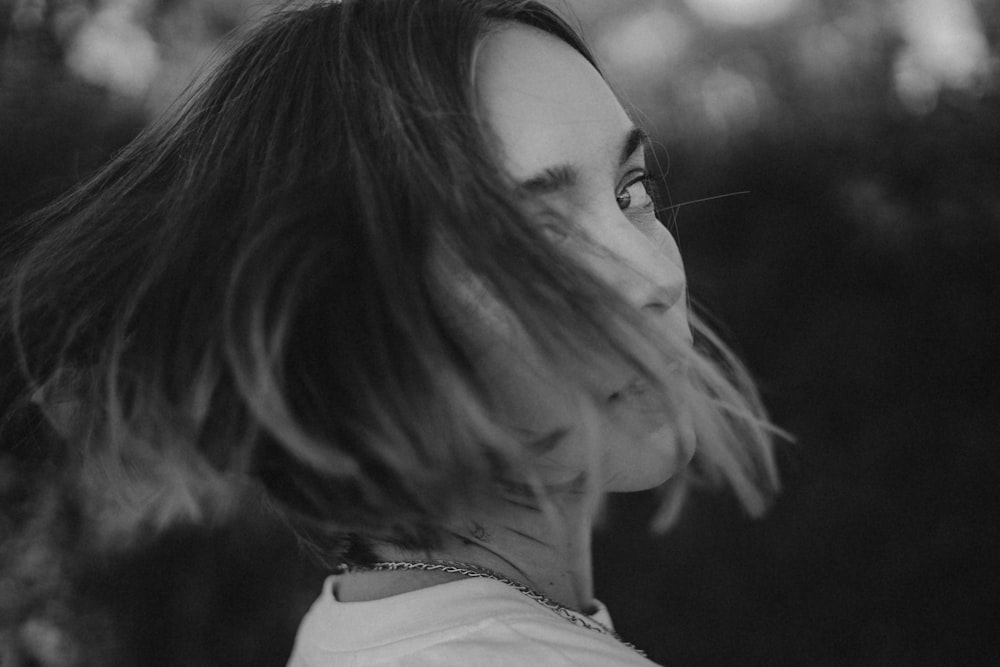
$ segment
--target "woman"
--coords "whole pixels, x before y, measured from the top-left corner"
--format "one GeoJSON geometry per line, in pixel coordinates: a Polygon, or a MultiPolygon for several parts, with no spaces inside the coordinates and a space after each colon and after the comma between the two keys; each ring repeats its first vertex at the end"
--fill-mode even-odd
{"type": "Polygon", "coordinates": [[[290,665],[637,665],[650,663],[617,636],[592,590],[590,535],[603,493],[666,486],[663,521],[667,522],[693,479],[725,481],[755,514],[777,485],[766,416],[740,365],[717,343],[711,356],[696,349],[692,340],[715,341],[689,314],[683,267],[671,234],[657,221],[645,158],[646,140],[606,84],[581,39],[552,12],[530,1],[360,0],[282,12],[259,25],[176,114],[151,129],[80,189],[24,223],[4,294],[31,398],[69,449],[94,516],[132,510],[136,525],[160,525],[184,515],[201,516],[261,492],[319,557],[338,568],[300,628],[290,665]]]}

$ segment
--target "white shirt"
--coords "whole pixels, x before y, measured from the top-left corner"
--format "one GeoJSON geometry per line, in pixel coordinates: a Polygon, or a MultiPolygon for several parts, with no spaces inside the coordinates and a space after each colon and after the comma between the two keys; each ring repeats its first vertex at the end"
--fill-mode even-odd
{"type": "MultiPolygon", "coordinates": [[[[326,579],[322,593],[301,622],[288,667],[649,667],[654,664],[610,636],[574,624],[500,581],[482,578],[453,581],[373,601],[339,602],[335,596],[336,575],[326,579]]],[[[611,618],[601,604],[592,618],[611,628],[611,618]]]]}

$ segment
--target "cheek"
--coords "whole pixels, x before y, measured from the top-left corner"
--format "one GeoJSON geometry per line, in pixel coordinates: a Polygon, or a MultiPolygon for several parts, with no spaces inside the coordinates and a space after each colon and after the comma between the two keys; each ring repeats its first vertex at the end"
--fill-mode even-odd
{"type": "Polygon", "coordinates": [[[555,371],[552,363],[539,352],[516,317],[494,297],[490,291],[470,272],[450,271],[443,291],[442,309],[455,336],[468,355],[477,375],[488,390],[496,410],[496,416],[501,423],[525,432],[525,438],[542,437],[554,430],[567,428],[578,420],[581,398],[573,383],[555,371]]]}
{"type": "Polygon", "coordinates": [[[528,433],[527,437],[541,437],[556,429],[566,428],[575,422],[580,410],[579,398],[570,388],[570,383],[555,374],[534,350],[525,343],[518,344],[524,339],[507,328],[507,338],[479,345],[479,352],[473,359],[477,371],[490,391],[502,422],[528,433]]]}

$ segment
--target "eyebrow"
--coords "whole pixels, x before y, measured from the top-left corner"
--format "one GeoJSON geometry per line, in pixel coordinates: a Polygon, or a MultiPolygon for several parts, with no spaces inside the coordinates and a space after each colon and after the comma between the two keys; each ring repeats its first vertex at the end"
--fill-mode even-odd
{"type": "MultiPolygon", "coordinates": [[[[538,195],[550,194],[575,186],[579,179],[579,170],[571,164],[562,164],[543,169],[540,173],[527,179],[520,184],[519,188],[527,194],[538,195]]],[[[645,130],[637,127],[632,127],[625,136],[619,155],[619,167],[625,164],[637,150],[649,143],[649,136],[645,130]]]]}

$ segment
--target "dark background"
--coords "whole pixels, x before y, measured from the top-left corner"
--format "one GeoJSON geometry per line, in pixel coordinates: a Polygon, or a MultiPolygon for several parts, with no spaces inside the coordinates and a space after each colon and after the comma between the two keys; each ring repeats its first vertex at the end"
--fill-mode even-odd
{"type": "MultiPolygon", "coordinates": [[[[572,1],[611,78],[655,133],[672,206],[661,215],[679,236],[695,296],[756,374],[776,421],[798,438],[781,453],[785,491],[767,518],[752,522],[724,495],[699,492],[674,531],[656,538],[644,530],[655,503],[650,493],[615,498],[596,550],[598,595],[611,607],[621,632],[667,665],[899,665],[1000,664],[994,619],[1000,594],[997,494],[1000,467],[1000,101],[998,53],[1000,6],[985,0],[768,0],[608,1],[572,1]]],[[[181,527],[116,555],[96,555],[82,538],[73,504],[42,455],[5,444],[0,458],[0,665],[282,665],[296,626],[325,574],[301,558],[292,539],[265,517],[248,512],[225,526],[181,527]]],[[[168,104],[225,33],[254,19],[268,4],[237,0],[0,0],[0,224],[47,201],[96,167],[168,104]]]]}

